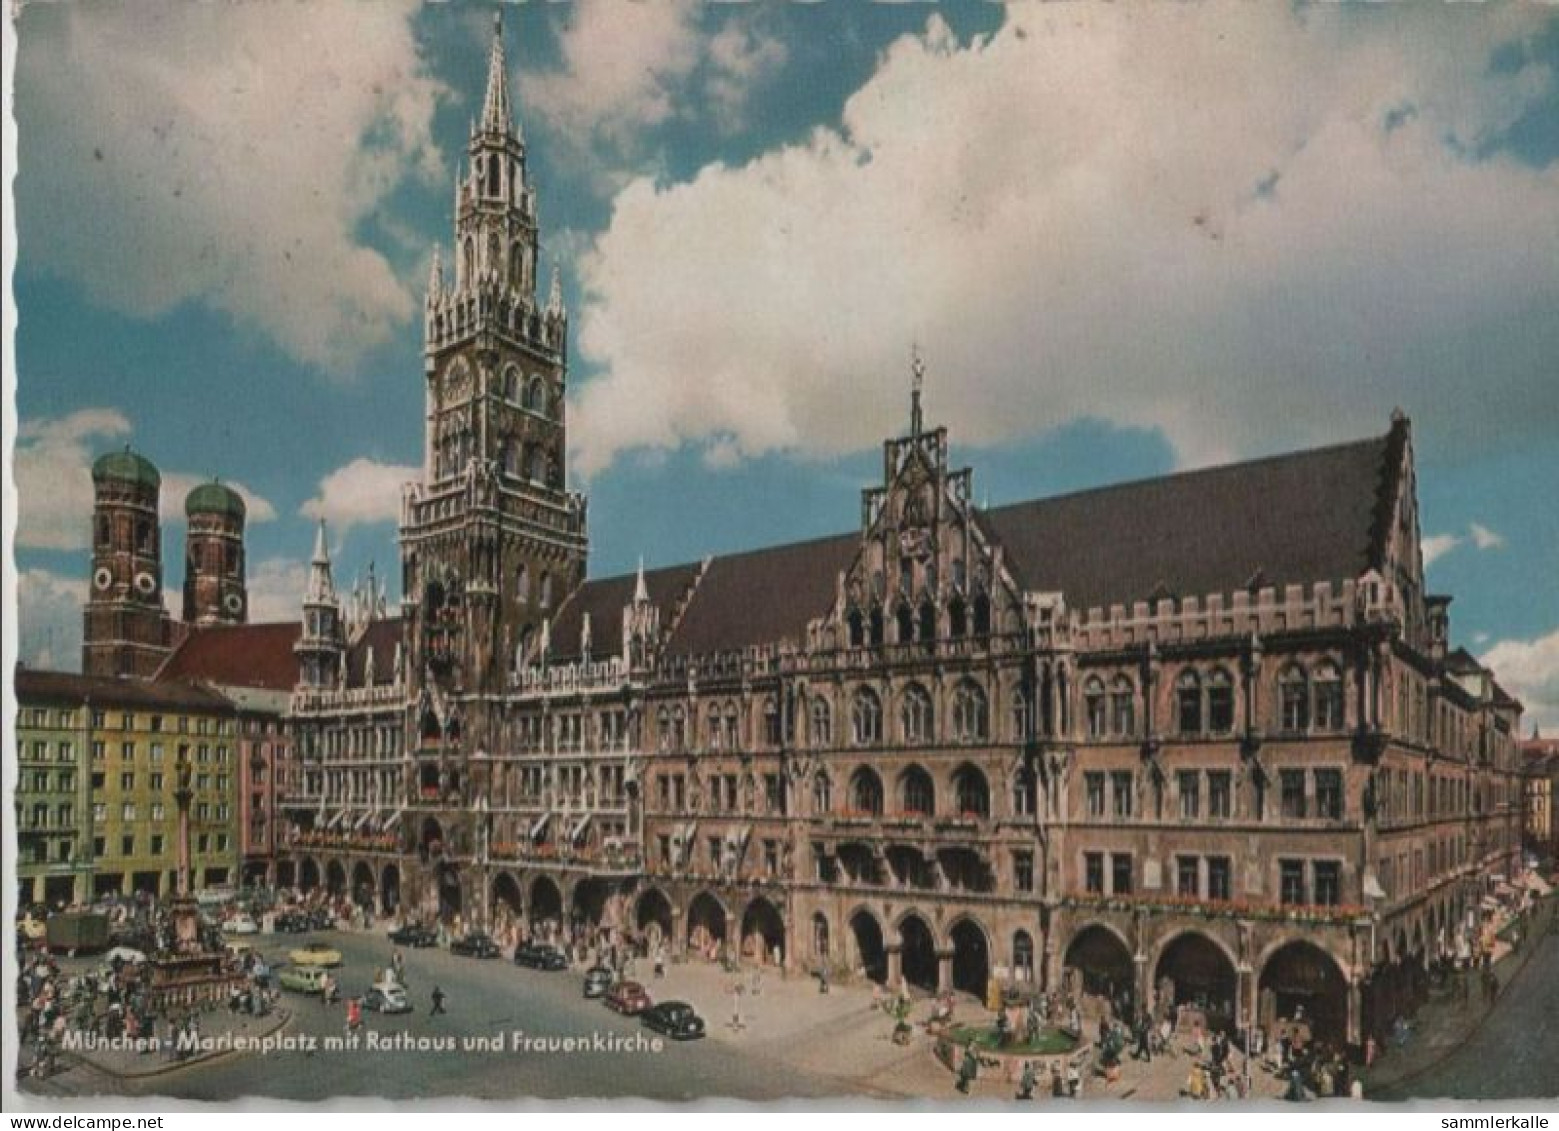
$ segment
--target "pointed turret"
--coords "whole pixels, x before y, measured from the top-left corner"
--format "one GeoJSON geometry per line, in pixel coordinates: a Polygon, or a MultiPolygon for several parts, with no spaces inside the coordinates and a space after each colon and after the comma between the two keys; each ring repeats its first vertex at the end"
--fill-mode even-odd
{"type": "Polygon", "coordinates": [[[319,519],[311,562],[310,579],[305,604],[335,603],[337,598],[333,583],[332,566],[327,546],[325,519],[319,519]]]}
{"type": "Polygon", "coordinates": [[[494,32],[490,50],[488,79],[482,117],[482,131],[507,134],[513,131],[507,83],[502,27],[502,13],[494,14],[494,32]]]}
{"type": "Polygon", "coordinates": [[[560,317],[564,315],[564,310],[560,270],[558,263],[554,260],[552,266],[548,300],[545,313],[550,317],[560,317]]]}
{"type": "Polygon", "coordinates": [[[427,301],[430,306],[436,304],[444,296],[444,276],[440,246],[436,243],[433,248],[433,252],[429,275],[427,294],[427,301]]]}
{"type": "Polygon", "coordinates": [[[318,524],[311,562],[308,587],[302,603],[303,630],[293,650],[299,655],[303,686],[313,688],[327,688],[335,685],[344,653],[345,641],[338,598],[334,586],[331,563],[326,540],[325,522],[322,518],[318,524]]]}
{"type": "Polygon", "coordinates": [[[644,570],[643,557],[639,557],[634,597],[635,604],[647,604],[649,600],[644,570]]]}

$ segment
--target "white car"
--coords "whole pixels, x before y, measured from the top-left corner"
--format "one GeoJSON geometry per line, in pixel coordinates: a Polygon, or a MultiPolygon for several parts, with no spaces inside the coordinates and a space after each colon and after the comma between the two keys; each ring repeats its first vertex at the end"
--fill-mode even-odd
{"type": "Polygon", "coordinates": [[[385,1014],[397,1014],[410,1013],[412,1008],[403,989],[397,985],[381,983],[370,988],[363,999],[363,1006],[368,1010],[385,1014]]]}
{"type": "Polygon", "coordinates": [[[240,912],[227,919],[222,926],[224,933],[236,935],[258,934],[259,928],[253,917],[246,913],[240,912]]]}

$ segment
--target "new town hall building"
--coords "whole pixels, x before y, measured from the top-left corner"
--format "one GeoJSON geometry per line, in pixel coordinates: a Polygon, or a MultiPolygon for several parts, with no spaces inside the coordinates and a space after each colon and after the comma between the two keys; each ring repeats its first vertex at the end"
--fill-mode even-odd
{"type": "Polygon", "coordinates": [[[322,532],[296,624],[198,627],[162,663],[157,677],[285,693],[286,764],[265,766],[262,805],[280,814],[276,839],[246,858],[252,874],[285,884],[329,887],[389,911],[494,926],[515,920],[598,925],[661,938],[674,949],[984,994],[989,980],[1200,1004],[1218,1025],[1306,1013],[1328,1035],[1355,1043],[1417,1002],[1427,962],[1464,946],[1490,881],[1518,867],[1521,813],[1515,738],[1521,709],[1468,654],[1451,649],[1447,598],[1425,592],[1410,423],[1398,414],[1384,433],[1356,443],[987,510],[941,429],[924,421],[917,371],[908,430],[884,444],[881,481],[862,492],[859,528],[830,538],[587,581],[587,508],[564,477],[568,321],[556,283],[538,300],[536,203],[509,103],[500,35],[456,196],[452,278],[436,261],[426,302],[424,467],[402,496],[400,609],[338,595],[322,532]]]}

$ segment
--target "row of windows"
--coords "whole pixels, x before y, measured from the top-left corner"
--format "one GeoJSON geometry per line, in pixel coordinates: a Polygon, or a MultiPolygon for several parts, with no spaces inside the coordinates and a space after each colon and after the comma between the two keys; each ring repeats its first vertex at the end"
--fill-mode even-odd
{"type": "MultiPolygon", "coordinates": [[[[907,600],[899,603],[893,614],[894,643],[933,643],[939,636],[939,606],[926,595],[915,608],[907,600]]],[[[967,601],[957,593],[947,602],[947,635],[952,638],[989,636],[991,631],[991,601],[982,591],[967,601]]],[[[881,605],[875,603],[868,611],[851,608],[845,617],[850,647],[880,647],[887,642],[885,611],[881,605]]]]}
{"type": "MultiPolygon", "coordinates": [[[[230,810],[228,803],[219,803],[214,806],[206,802],[198,802],[193,807],[195,819],[203,821],[214,819],[218,821],[229,820],[230,810]]],[[[135,802],[123,802],[120,808],[120,819],[127,822],[140,819],[141,809],[135,802]]],[[[167,810],[163,802],[152,802],[147,807],[147,819],[159,821],[167,819],[167,810]]],[[[96,824],[107,823],[109,810],[107,803],[99,802],[93,804],[93,819],[96,824]]]]}
{"type": "MultiPolygon", "coordinates": [[[[1278,861],[1279,902],[1284,905],[1337,906],[1341,901],[1341,863],[1335,860],[1283,858],[1278,861]]],[[[1174,859],[1174,893],[1181,897],[1212,901],[1229,901],[1233,896],[1233,865],[1230,857],[1181,854],[1174,859]]],[[[1084,857],[1084,890],[1090,894],[1124,896],[1133,894],[1136,888],[1135,857],[1129,853],[1085,852],[1084,857]]]]}
{"type": "MultiPolygon", "coordinates": [[[[952,780],[953,805],[948,815],[984,819],[991,816],[991,793],[985,774],[972,765],[964,765],[956,771],[952,780]]],[[[894,816],[937,816],[938,810],[935,785],[929,773],[919,766],[910,766],[902,772],[896,782],[895,800],[898,806],[894,816]]],[[[860,766],[852,774],[848,782],[845,812],[850,815],[879,817],[885,814],[885,792],[882,779],[875,769],[860,766]]],[[[813,812],[820,814],[834,811],[834,789],[832,779],[820,771],[813,779],[813,812]]]]}
{"type": "MultiPolygon", "coordinates": [[[[211,734],[228,735],[234,732],[233,720],[198,717],[194,721],[194,733],[201,735],[211,734]]],[[[20,712],[23,725],[35,728],[44,728],[50,725],[50,709],[39,707],[29,707],[20,712]]],[[[54,711],[54,726],[59,729],[71,729],[76,726],[77,710],[72,708],[62,708],[54,711]]],[[[159,714],[145,717],[145,728],[152,733],[166,733],[169,721],[168,717],[159,714]]],[[[115,717],[120,730],[131,731],[136,729],[137,715],[132,712],[122,712],[115,717]]],[[[106,710],[92,710],[90,723],[94,729],[107,729],[109,716],[106,710]]],[[[191,719],[187,716],[178,716],[172,720],[179,734],[191,733],[191,719]]]]}
{"type": "MultiPolygon", "coordinates": [[[[1279,770],[1280,814],[1284,819],[1343,819],[1346,809],[1343,770],[1324,768],[1315,770],[1289,769],[1279,770]]],[[[1179,817],[1186,820],[1227,819],[1234,817],[1234,782],[1232,770],[1181,769],[1174,774],[1179,817]]],[[[1084,811],[1089,818],[1129,818],[1134,815],[1136,780],[1133,770],[1109,772],[1091,771],[1084,774],[1084,811]]],[[[1263,818],[1265,805],[1264,790],[1257,781],[1256,817],[1263,818]]]]}
{"type": "MultiPolygon", "coordinates": [[[[203,854],[214,851],[220,854],[228,851],[230,840],[228,834],[199,834],[195,839],[195,852],[203,854]]],[[[125,834],[119,840],[119,855],[123,857],[132,857],[136,855],[137,838],[132,834],[125,834]]],[[[167,843],[164,834],[150,834],[148,856],[161,856],[166,853],[167,843]]],[[[94,856],[100,859],[107,855],[107,840],[103,837],[96,837],[94,841],[94,856]]]]}

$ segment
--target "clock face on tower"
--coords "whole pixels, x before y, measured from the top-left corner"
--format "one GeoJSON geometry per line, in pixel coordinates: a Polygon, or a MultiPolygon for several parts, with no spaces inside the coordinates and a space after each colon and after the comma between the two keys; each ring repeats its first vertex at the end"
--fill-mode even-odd
{"type": "Polygon", "coordinates": [[[110,588],[113,580],[111,571],[106,567],[101,567],[95,571],[93,578],[93,583],[98,590],[106,590],[110,588]]]}
{"type": "Polygon", "coordinates": [[[444,383],[444,400],[446,404],[458,403],[469,398],[472,387],[472,382],[469,368],[463,360],[456,360],[447,371],[444,383]]]}

